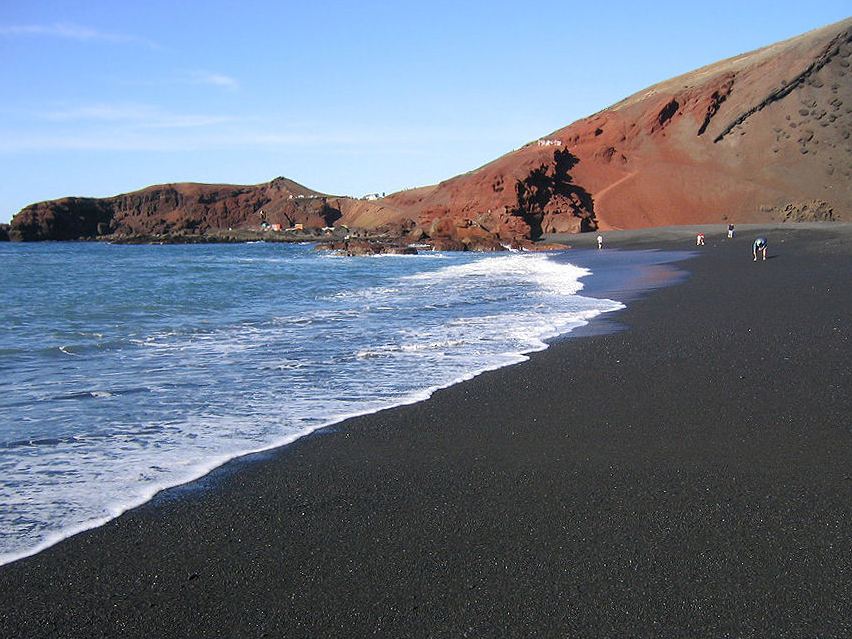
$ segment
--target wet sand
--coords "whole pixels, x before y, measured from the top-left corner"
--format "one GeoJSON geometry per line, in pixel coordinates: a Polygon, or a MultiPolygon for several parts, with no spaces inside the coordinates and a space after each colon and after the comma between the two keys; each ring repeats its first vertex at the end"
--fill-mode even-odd
{"type": "MultiPolygon", "coordinates": [[[[752,263],[753,227],[726,241],[724,227],[704,228],[708,243],[679,267],[690,273],[683,282],[642,295],[589,283],[589,291],[631,297],[627,308],[603,323],[616,332],[588,330],[580,337],[560,340],[525,363],[494,371],[436,393],[430,400],[354,419],[275,451],[228,465],[189,488],[176,489],[98,529],[82,533],[32,557],[0,568],[0,637],[357,637],[361,636],[462,637],[759,637],[852,637],[852,416],[849,331],[852,314],[852,227],[847,225],[759,227],[769,241],[769,260],[752,263]]],[[[694,228],[605,233],[606,247],[694,249],[694,228]]],[[[570,241],[591,246],[594,236],[570,241]]]]}

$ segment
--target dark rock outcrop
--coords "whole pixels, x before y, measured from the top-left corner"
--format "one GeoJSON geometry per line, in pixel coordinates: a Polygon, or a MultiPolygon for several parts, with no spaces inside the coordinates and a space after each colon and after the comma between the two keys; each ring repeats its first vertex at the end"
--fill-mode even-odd
{"type": "Polygon", "coordinates": [[[86,198],[67,198],[30,205],[15,216],[12,222],[12,239],[28,241],[48,239],[65,240],[104,237],[205,234],[217,229],[242,228],[277,225],[282,228],[289,228],[300,224],[304,227],[326,227],[334,225],[342,216],[340,210],[329,202],[329,198],[284,178],[278,178],[266,184],[251,186],[212,185],[186,183],[154,186],[135,192],[102,199],[86,198]]]}
{"type": "Polygon", "coordinates": [[[578,163],[578,158],[566,149],[554,151],[552,162],[546,163],[535,169],[525,178],[516,182],[517,206],[512,214],[521,217],[530,228],[531,239],[537,239],[544,233],[588,231],[597,229],[594,213],[594,204],[591,196],[583,187],[576,185],[568,171],[578,163]]]}
{"type": "Polygon", "coordinates": [[[365,239],[355,239],[323,243],[316,246],[317,250],[323,250],[332,251],[338,254],[349,256],[366,256],[384,254],[411,255],[416,255],[418,252],[416,248],[403,244],[397,242],[365,239]]]}

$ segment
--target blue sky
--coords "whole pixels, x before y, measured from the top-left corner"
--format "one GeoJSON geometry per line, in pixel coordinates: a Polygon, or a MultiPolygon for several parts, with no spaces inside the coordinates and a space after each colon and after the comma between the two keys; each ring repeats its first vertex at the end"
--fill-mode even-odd
{"type": "Polygon", "coordinates": [[[322,192],[357,195],[429,184],[472,169],[524,143],[599,110],[651,84],[705,65],[848,17],[850,1],[674,3],[539,1],[323,2],[147,1],[143,2],[0,0],[0,223],[29,203],[69,195],[107,196],[165,182],[190,181],[254,184],[282,175],[322,192]]]}

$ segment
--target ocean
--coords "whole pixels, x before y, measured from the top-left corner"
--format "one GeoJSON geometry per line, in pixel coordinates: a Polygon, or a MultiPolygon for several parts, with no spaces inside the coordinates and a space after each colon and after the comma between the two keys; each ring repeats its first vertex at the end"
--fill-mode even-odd
{"type": "Polygon", "coordinates": [[[528,353],[545,348],[547,339],[570,332],[600,314],[623,308],[623,303],[581,295],[588,269],[571,263],[570,254],[512,253],[493,254],[427,253],[415,256],[339,257],[303,245],[257,243],[229,245],[117,246],[100,243],[0,244],[0,465],[0,564],[28,555],[78,531],[96,526],[150,499],[157,491],[194,480],[234,457],[278,446],[345,418],[427,398],[434,391],[491,369],[523,361],[528,353]]]}

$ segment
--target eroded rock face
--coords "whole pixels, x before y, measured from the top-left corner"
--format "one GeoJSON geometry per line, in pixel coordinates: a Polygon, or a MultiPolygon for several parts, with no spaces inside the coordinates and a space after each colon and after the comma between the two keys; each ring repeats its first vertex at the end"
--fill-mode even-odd
{"type": "Polygon", "coordinates": [[[70,198],[30,205],[13,218],[11,239],[71,239],[120,235],[205,234],[214,229],[256,228],[263,221],[287,227],[319,228],[334,225],[388,234],[447,248],[487,250],[529,242],[547,234],[668,225],[852,219],[852,18],[759,50],[732,58],[653,86],[591,116],[526,145],[478,169],[435,185],[405,191],[372,201],[323,195],[284,178],[256,186],[169,184],[104,199],[70,198]]]}
{"type": "Polygon", "coordinates": [[[31,205],[25,208],[13,218],[9,234],[12,240],[34,241],[39,240],[71,240],[98,236],[99,229],[109,228],[113,215],[110,205],[103,200],[91,198],[64,198],[59,200],[31,205]]]}
{"type": "Polygon", "coordinates": [[[108,198],[68,198],[29,205],[12,220],[12,238],[27,241],[46,239],[65,240],[106,236],[151,236],[159,234],[204,234],[214,229],[242,228],[276,224],[285,229],[301,223],[304,227],[332,227],[342,216],[341,212],[324,196],[283,178],[278,178],[269,183],[253,186],[208,185],[200,184],[175,184],[154,186],[135,192],[108,198]]]}
{"type": "MultiPolygon", "coordinates": [[[[852,22],[847,20],[649,87],[598,113],[534,141],[474,171],[432,186],[389,196],[386,201],[405,210],[425,230],[438,218],[442,231],[453,235],[451,221],[472,220],[502,239],[552,233],[698,223],[767,222],[782,219],[852,219],[852,22]],[[824,202],[817,210],[803,203],[824,202]]],[[[456,227],[455,237],[464,237],[468,226],[456,227]]]]}
{"type": "Polygon", "coordinates": [[[515,184],[517,203],[512,215],[521,217],[530,228],[531,239],[537,239],[544,233],[589,231],[597,228],[592,197],[584,188],[574,183],[573,179],[569,172],[580,160],[567,149],[557,149],[553,154],[552,162],[544,163],[515,184]]]}

